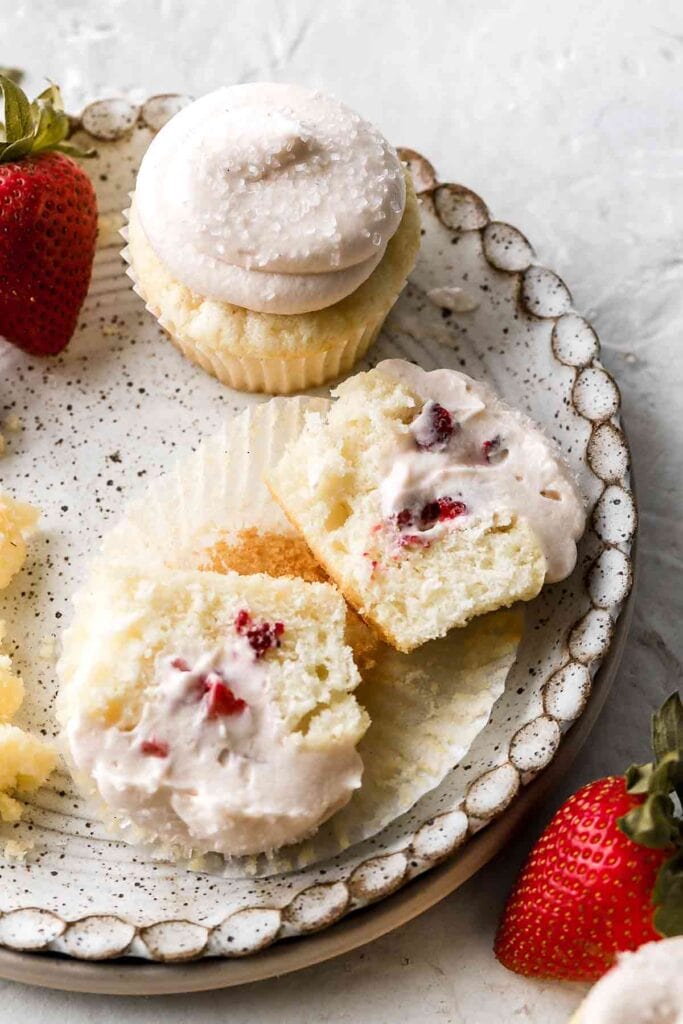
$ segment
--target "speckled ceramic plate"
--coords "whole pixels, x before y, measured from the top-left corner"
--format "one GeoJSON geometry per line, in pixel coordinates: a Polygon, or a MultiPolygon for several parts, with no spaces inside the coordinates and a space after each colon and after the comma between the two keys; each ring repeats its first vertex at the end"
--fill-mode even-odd
{"type": "MultiPolygon", "coordinates": [[[[503,696],[467,756],[438,787],[378,835],[327,861],[285,875],[248,879],[187,872],[110,839],[88,812],[64,772],[35,797],[18,832],[35,845],[25,863],[0,862],[0,975],[41,984],[98,991],[178,991],[234,984],[292,970],[359,945],[420,912],[463,881],[499,848],[526,807],[549,785],[583,740],[613,677],[628,616],[636,510],[629,480],[629,451],[620,423],[618,387],[599,363],[599,342],[591,326],[572,309],[571,294],[557,275],[537,264],[530,244],[514,226],[494,221],[481,198],[461,185],[440,184],[426,159],[405,149],[421,200],[424,240],[417,268],[365,365],[396,354],[431,368],[452,365],[491,382],[509,402],[528,412],[557,440],[573,467],[591,512],[576,571],[568,581],[548,588],[529,608],[527,632],[503,696]],[[116,959],[116,964],[77,963],[116,959]]],[[[163,95],[137,108],[122,100],[99,101],[86,109],[77,128],[95,138],[99,154],[88,166],[98,189],[101,213],[100,241],[92,285],[75,338],[62,357],[37,361],[0,342],[0,410],[24,421],[0,465],[2,486],[43,508],[42,532],[31,545],[31,560],[0,601],[29,694],[20,723],[53,734],[54,654],[50,641],[70,614],[69,601],[102,534],[146,479],[164,470],[234,412],[264,399],[231,392],[186,360],[165,340],[123,273],[118,232],[139,161],[154,131],[185,101],[163,95]]]]}

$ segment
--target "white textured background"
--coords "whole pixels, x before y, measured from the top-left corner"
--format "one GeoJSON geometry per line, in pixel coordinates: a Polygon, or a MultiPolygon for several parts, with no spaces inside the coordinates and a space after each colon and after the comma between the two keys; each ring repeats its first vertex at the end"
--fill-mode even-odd
{"type": "Polygon", "coordinates": [[[372,1024],[509,1024],[564,1024],[583,993],[582,986],[540,984],[515,977],[496,964],[490,951],[494,928],[505,895],[534,838],[562,799],[581,784],[647,755],[647,714],[681,681],[683,602],[681,593],[683,472],[683,11],[680,0],[575,0],[570,5],[534,0],[119,0],[0,0],[0,63],[26,68],[32,90],[47,76],[62,84],[71,110],[89,99],[124,91],[138,97],[165,91],[205,92],[223,83],[261,79],[296,80],[334,92],[380,126],[392,141],[419,149],[433,160],[443,179],[463,182],[482,194],[498,218],[517,224],[534,243],[542,262],[558,271],[572,288],[577,308],[592,319],[602,339],[604,360],[621,384],[634,457],[641,512],[638,599],[634,627],[618,679],[598,726],[566,781],[512,845],[465,887],[420,919],[364,949],[294,976],[222,993],[152,1000],[120,1000],[53,993],[0,982],[0,1023],[221,1022],[372,1024]]]}

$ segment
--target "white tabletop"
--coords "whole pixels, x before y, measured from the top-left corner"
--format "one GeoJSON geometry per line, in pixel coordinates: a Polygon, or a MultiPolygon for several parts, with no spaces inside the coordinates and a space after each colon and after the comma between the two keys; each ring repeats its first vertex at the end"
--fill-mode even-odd
{"type": "Polygon", "coordinates": [[[601,336],[604,359],[622,387],[641,504],[639,591],[634,624],[621,671],[598,725],[571,773],[512,844],[461,890],[413,923],[357,952],[292,976],[222,993],[143,1000],[66,995],[0,982],[0,1023],[62,1021],[67,1024],[146,1021],[182,1024],[192,1021],[418,1024],[428,1020],[454,1024],[564,1024],[584,992],[583,986],[540,983],[513,976],[495,962],[490,948],[505,895],[534,839],[562,799],[588,779],[623,770],[630,760],[647,756],[647,714],[681,681],[683,602],[681,590],[683,478],[683,10],[679,0],[575,0],[567,5],[529,0],[172,0],[17,0],[0,4],[0,62],[26,68],[31,90],[46,76],[62,84],[71,110],[86,100],[124,91],[135,98],[172,90],[200,94],[221,84],[256,79],[298,80],[333,92],[379,125],[390,139],[428,154],[444,179],[465,183],[483,195],[497,217],[513,222],[531,238],[543,263],[557,270],[573,290],[576,307],[592,319],[601,336]]]}

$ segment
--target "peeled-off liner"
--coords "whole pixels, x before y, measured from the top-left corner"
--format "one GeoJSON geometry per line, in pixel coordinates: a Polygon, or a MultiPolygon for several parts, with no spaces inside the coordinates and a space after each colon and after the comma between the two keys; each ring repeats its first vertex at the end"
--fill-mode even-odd
{"type": "MultiPolygon", "coordinates": [[[[214,854],[192,863],[194,868],[218,872],[226,876],[267,875],[300,868],[330,857],[380,831],[441,782],[451,768],[460,762],[487,722],[495,701],[501,696],[521,638],[523,615],[518,609],[494,612],[406,656],[383,644],[350,612],[349,638],[361,639],[365,657],[358,661],[364,679],[356,694],[373,721],[358,747],[364,762],[363,785],[350,802],[309,839],[266,856],[224,859],[214,854]]],[[[196,452],[152,484],[142,498],[130,504],[124,519],[107,534],[93,568],[93,576],[130,563],[146,568],[216,568],[215,551],[227,552],[224,568],[232,568],[230,552],[240,550],[240,539],[265,534],[266,563],[249,571],[267,571],[267,538],[291,538],[291,549],[302,544],[263,484],[263,472],[278,460],[288,442],[300,432],[306,412],[324,412],[329,404],[325,399],[279,398],[246,410],[226,423],[219,434],[203,442],[196,452]]]]}

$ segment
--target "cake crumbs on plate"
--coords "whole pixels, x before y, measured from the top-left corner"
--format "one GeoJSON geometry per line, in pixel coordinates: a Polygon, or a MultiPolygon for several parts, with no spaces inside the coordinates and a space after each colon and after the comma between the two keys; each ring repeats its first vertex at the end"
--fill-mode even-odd
{"type": "Polygon", "coordinates": [[[11,414],[4,419],[4,426],[7,431],[11,433],[16,433],[22,430],[23,426],[21,419],[17,414],[11,414]]]}
{"type": "Polygon", "coordinates": [[[37,652],[39,659],[47,661],[53,661],[56,659],[57,651],[57,643],[55,635],[47,634],[41,638],[37,652]]]}
{"type": "MultiPolygon", "coordinates": [[[[5,630],[5,623],[0,620],[0,822],[14,823],[22,819],[23,805],[17,797],[33,792],[45,783],[57,765],[58,755],[48,743],[11,723],[23,700],[24,686],[21,677],[14,672],[11,659],[2,649],[5,630]]],[[[37,508],[20,503],[0,493],[0,589],[6,587],[14,576],[22,567],[26,557],[26,539],[34,531],[39,515],[37,508]]],[[[9,840],[4,845],[5,856],[21,859],[29,849],[15,840],[9,840]]]]}
{"type": "Polygon", "coordinates": [[[15,860],[22,861],[26,859],[27,854],[33,850],[35,845],[33,841],[29,840],[22,841],[15,839],[9,839],[4,844],[4,856],[9,860],[15,860]]]}

